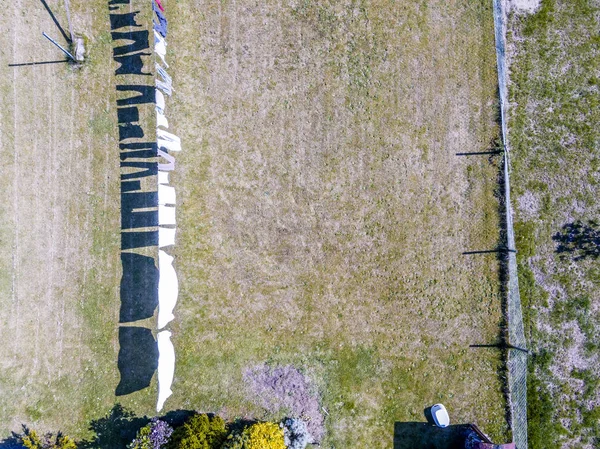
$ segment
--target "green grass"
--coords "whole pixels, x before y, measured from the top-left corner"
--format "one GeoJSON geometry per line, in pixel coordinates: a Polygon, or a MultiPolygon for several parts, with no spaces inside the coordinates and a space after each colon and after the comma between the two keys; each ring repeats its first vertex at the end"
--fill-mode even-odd
{"type": "MultiPolygon", "coordinates": [[[[171,4],[169,14],[187,18],[170,22],[168,59],[176,90],[167,106],[171,130],[182,137],[184,150],[177,156],[177,170],[170,176],[178,194],[178,232],[175,253],[181,295],[171,329],[178,359],[174,387],[166,408],[217,412],[228,418],[280,419],[284,416],[262,409],[244,387],[243,370],[258,364],[293,365],[311,379],[327,413],[325,447],[392,447],[396,422],[424,422],[423,408],[441,401],[449,408],[454,424],[474,422],[500,443],[509,438],[501,378],[503,362],[498,351],[470,349],[469,344],[497,342],[502,315],[497,261],[494,256],[464,257],[462,251],[496,248],[499,238],[497,188],[498,160],[458,156],[454,153],[485,151],[498,139],[495,59],[491,5],[483,0],[454,5],[447,2],[300,2],[293,9],[275,2],[202,4],[189,0],[171,4]]],[[[16,271],[30,315],[21,314],[19,343],[27,352],[10,351],[2,361],[10,367],[0,375],[2,433],[18,429],[20,422],[45,430],[62,430],[76,437],[89,437],[88,423],[105,415],[117,400],[140,415],[153,414],[157,381],[144,391],[116,399],[120,265],[119,256],[119,174],[114,79],[106,1],[71,3],[77,29],[84,33],[91,56],[79,71],[58,67],[44,75],[63,82],[32,90],[44,77],[31,71],[18,80],[21,97],[15,106],[11,87],[3,87],[2,102],[20,121],[14,143],[22,148],[23,179],[36,188],[19,191],[20,243],[33,263],[16,271]],[[57,303],[67,310],[61,339],[54,334],[57,303]],[[48,286],[50,267],[65,277],[64,284],[48,286]],[[35,106],[44,103],[54,114],[39,122],[35,106]],[[59,362],[53,352],[60,341],[66,344],[59,362]],[[62,242],[53,253],[42,244],[47,241],[62,242]],[[53,179],[45,164],[60,168],[53,179]],[[26,364],[38,357],[35,370],[26,364]]],[[[3,228],[2,267],[13,273],[9,249],[16,235],[3,228]]],[[[10,298],[11,276],[2,276],[3,298],[10,298]]],[[[151,122],[151,108],[139,112],[151,122]]]]}
{"type": "Polygon", "coordinates": [[[527,331],[533,348],[540,356],[533,358],[530,367],[529,394],[529,439],[532,449],[552,446],[575,447],[579,444],[595,444],[600,436],[597,426],[590,417],[593,412],[586,403],[592,398],[598,371],[593,364],[582,371],[575,369],[565,359],[567,350],[574,351],[586,367],[597,353],[597,341],[600,318],[593,310],[600,299],[593,283],[597,273],[592,260],[574,261],[554,254],[555,244],[551,238],[564,224],[580,219],[590,220],[598,217],[598,166],[600,134],[597,125],[600,119],[597,71],[599,67],[597,56],[597,23],[594,17],[599,9],[586,0],[570,1],[543,0],[539,12],[530,16],[511,16],[512,42],[515,50],[512,68],[510,93],[513,106],[510,119],[510,140],[513,148],[512,165],[512,182],[517,204],[523,195],[536,198],[537,206],[534,211],[523,208],[517,212],[516,228],[521,292],[527,331]],[[563,381],[549,369],[559,367],[563,381]],[[583,341],[568,328],[567,324],[582,334],[583,341]],[[568,421],[567,429],[560,424],[560,419],[568,421]]]}
{"type": "Polygon", "coordinates": [[[306,1],[291,9],[269,2],[257,6],[227,2],[195,10],[195,2],[178,2],[177,12],[190,14],[189,20],[173,23],[169,42],[177,94],[172,98],[170,120],[185,144],[173,177],[181,202],[180,235],[175,251],[182,289],[174,335],[178,355],[177,386],[171,404],[220,412],[229,418],[254,416],[281,419],[256,404],[244,388],[242,370],[257,364],[294,365],[314,381],[328,413],[326,447],[391,447],[395,422],[424,421],[423,408],[444,401],[457,423],[476,422],[499,442],[508,438],[500,372],[502,364],[498,352],[470,350],[468,344],[497,341],[502,311],[495,257],[463,258],[463,250],[495,248],[498,243],[497,160],[457,157],[454,153],[487,150],[498,135],[496,121],[496,79],[491,8],[483,1],[466,5],[354,2],[348,5],[306,1]]]}

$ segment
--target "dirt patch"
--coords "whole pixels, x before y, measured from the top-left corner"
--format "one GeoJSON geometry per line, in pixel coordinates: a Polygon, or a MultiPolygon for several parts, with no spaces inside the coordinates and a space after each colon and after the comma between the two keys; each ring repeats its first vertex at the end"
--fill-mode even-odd
{"type": "Polygon", "coordinates": [[[520,12],[532,13],[536,11],[539,7],[541,3],[541,0],[510,0],[509,3],[510,8],[515,11],[520,12]]]}
{"type": "Polygon", "coordinates": [[[527,191],[517,199],[519,211],[521,215],[521,219],[525,221],[536,218],[538,214],[540,206],[540,202],[538,197],[531,191],[527,191]]]}
{"type": "Polygon", "coordinates": [[[274,368],[265,365],[247,369],[244,375],[244,379],[247,384],[250,395],[248,399],[256,402],[271,413],[285,412],[290,413],[292,417],[303,419],[307,424],[308,431],[312,435],[314,443],[319,443],[324,435],[324,418],[321,412],[319,397],[309,379],[291,365],[274,368]]]}

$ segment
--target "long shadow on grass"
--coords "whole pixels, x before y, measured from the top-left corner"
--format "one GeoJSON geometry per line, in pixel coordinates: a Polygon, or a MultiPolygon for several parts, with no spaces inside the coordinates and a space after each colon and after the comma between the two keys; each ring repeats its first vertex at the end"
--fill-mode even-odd
{"type": "Polygon", "coordinates": [[[394,425],[393,449],[464,449],[465,441],[469,426],[465,425],[451,425],[445,428],[440,428],[429,423],[419,422],[396,422],[394,425]]]}
{"type": "Polygon", "coordinates": [[[89,430],[93,432],[94,436],[89,440],[84,440],[78,444],[78,449],[116,449],[125,448],[135,437],[138,430],[149,422],[149,417],[138,417],[131,411],[125,408],[120,404],[115,404],[111,410],[104,416],[98,419],[92,420],[89,426],[89,430]]]}
{"type": "Polygon", "coordinates": [[[16,434],[13,432],[12,436],[7,438],[0,441],[0,449],[23,449],[23,446],[20,444],[16,434]]]}
{"type": "Polygon", "coordinates": [[[128,326],[119,328],[119,340],[120,348],[118,358],[118,367],[121,378],[116,390],[116,396],[126,395],[143,389],[148,387],[155,372],[158,366],[158,347],[150,329],[143,327],[128,326]]]}
{"type": "MultiPolygon", "coordinates": [[[[78,449],[125,449],[130,442],[135,438],[138,430],[150,422],[150,418],[146,416],[139,417],[129,410],[117,403],[113,407],[106,415],[98,419],[90,421],[89,429],[94,435],[91,439],[82,441],[78,445],[78,449]]],[[[188,418],[197,412],[189,410],[174,410],[159,418],[173,427],[181,426],[188,418]]]]}
{"type": "MultiPolygon", "coordinates": [[[[91,438],[77,443],[78,449],[126,449],[128,444],[135,438],[138,430],[150,422],[150,418],[146,416],[140,417],[135,414],[117,402],[105,416],[91,421],[88,428],[93,434],[91,438]]],[[[159,418],[173,427],[179,427],[191,416],[197,412],[190,410],[179,409],[170,412],[159,418]]],[[[0,449],[25,449],[20,443],[19,434],[12,432],[11,436],[0,441],[0,449]]],[[[23,424],[23,433],[26,433],[27,427],[23,424]]]]}

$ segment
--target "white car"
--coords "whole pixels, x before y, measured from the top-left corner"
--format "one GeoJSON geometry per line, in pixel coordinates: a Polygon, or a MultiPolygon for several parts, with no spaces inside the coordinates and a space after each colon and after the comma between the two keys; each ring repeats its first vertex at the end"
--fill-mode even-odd
{"type": "Polygon", "coordinates": [[[437,426],[443,428],[447,427],[450,423],[449,416],[447,411],[443,404],[436,404],[431,407],[431,413],[434,421],[437,426]]]}

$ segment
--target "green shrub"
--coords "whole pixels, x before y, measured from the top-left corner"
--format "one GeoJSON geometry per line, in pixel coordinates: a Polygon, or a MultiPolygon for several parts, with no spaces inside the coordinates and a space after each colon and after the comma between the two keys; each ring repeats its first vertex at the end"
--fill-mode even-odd
{"type": "Polygon", "coordinates": [[[76,445],[73,439],[59,432],[56,434],[48,433],[41,437],[40,437],[35,430],[25,429],[24,434],[20,436],[20,442],[26,449],[76,449],[76,445]]]}
{"type": "Polygon", "coordinates": [[[167,446],[170,449],[220,449],[227,435],[227,430],[225,422],[221,417],[202,414],[196,414],[191,417],[180,427],[173,432],[171,439],[167,446]]]}

